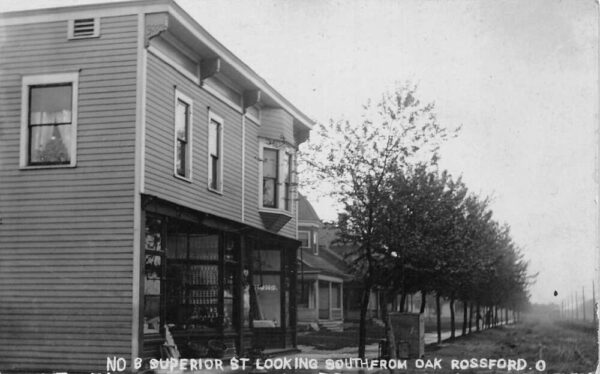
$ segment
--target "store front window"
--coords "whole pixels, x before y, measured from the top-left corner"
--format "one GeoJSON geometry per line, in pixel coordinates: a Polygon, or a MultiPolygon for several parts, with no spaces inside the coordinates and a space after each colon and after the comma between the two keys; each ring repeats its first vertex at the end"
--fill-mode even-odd
{"type": "Polygon", "coordinates": [[[230,324],[231,319],[223,314],[220,301],[219,256],[220,238],[219,234],[203,231],[195,227],[173,219],[168,225],[166,254],[167,258],[166,275],[167,288],[166,293],[167,323],[174,325],[173,330],[218,330],[226,323],[230,324]]]}
{"type": "Polygon", "coordinates": [[[163,264],[165,255],[163,245],[162,219],[155,216],[149,215],[146,220],[145,237],[145,261],[144,272],[145,276],[144,283],[144,334],[159,333],[161,324],[161,290],[163,286],[164,274],[163,264]]]}
{"type": "Polygon", "coordinates": [[[254,275],[253,279],[255,295],[251,295],[256,298],[253,325],[254,327],[265,328],[270,328],[281,327],[281,290],[281,252],[278,250],[256,250],[253,255],[254,263],[254,275]]]}

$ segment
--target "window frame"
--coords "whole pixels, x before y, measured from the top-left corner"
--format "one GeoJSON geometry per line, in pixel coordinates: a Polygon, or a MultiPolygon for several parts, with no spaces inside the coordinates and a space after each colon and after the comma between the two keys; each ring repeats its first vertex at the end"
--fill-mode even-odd
{"type": "MultiPolygon", "coordinates": [[[[266,146],[262,148],[262,153],[261,158],[262,162],[261,169],[261,186],[260,193],[262,198],[261,205],[262,209],[279,209],[280,202],[279,199],[280,195],[279,191],[280,187],[280,179],[281,175],[280,168],[280,159],[279,150],[276,148],[266,146]],[[275,172],[273,198],[274,206],[266,206],[264,202],[264,188],[265,184],[264,167],[264,157],[265,150],[274,151],[276,158],[275,167],[276,165],[275,172]]],[[[270,177],[269,179],[274,180],[270,177]]]]}
{"type": "Polygon", "coordinates": [[[223,194],[223,163],[224,155],[223,148],[224,126],[224,119],[212,111],[210,109],[208,114],[207,149],[207,186],[208,190],[219,194],[223,194]],[[216,189],[213,185],[213,177],[214,169],[212,161],[210,137],[211,126],[213,122],[218,123],[217,140],[217,148],[218,152],[217,159],[217,172],[216,189]]]}
{"type": "Polygon", "coordinates": [[[283,213],[291,216],[294,209],[294,192],[292,188],[295,182],[295,175],[296,170],[295,163],[295,149],[289,145],[279,146],[272,144],[267,141],[261,141],[259,145],[259,163],[258,167],[259,171],[258,206],[259,211],[283,213]],[[275,184],[276,188],[275,195],[275,207],[265,206],[263,200],[264,178],[264,149],[276,150],[277,154],[277,179],[275,184]],[[283,179],[286,166],[290,168],[289,173],[289,182],[283,179]],[[286,190],[289,186],[289,205],[286,209],[286,190]],[[283,160],[286,153],[289,157],[288,165],[283,164],[283,160]]]}
{"type": "Polygon", "coordinates": [[[283,161],[287,156],[287,163],[282,162],[282,171],[286,172],[287,169],[287,178],[281,180],[283,190],[280,198],[283,210],[290,212],[292,211],[292,200],[293,202],[292,193],[293,179],[294,165],[294,161],[293,154],[287,150],[284,150],[283,155],[283,161]]]}
{"type": "Polygon", "coordinates": [[[175,90],[173,120],[174,141],[173,175],[177,178],[188,182],[192,182],[193,170],[193,100],[188,96],[184,94],[179,90],[175,90]],[[177,132],[177,109],[180,101],[188,105],[187,132],[187,138],[185,160],[187,167],[188,175],[180,175],[177,167],[178,153],[178,142],[179,140],[177,132]]]}
{"type": "Polygon", "coordinates": [[[79,75],[78,71],[69,73],[43,74],[22,76],[21,95],[21,119],[20,150],[19,165],[21,169],[71,168],[76,166],[77,162],[77,134],[78,112],[78,97],[79,75]],[[70,155],[70,159],[69,163],[31,164],[30,155],[30,127],[29,125],[31,88],[37,86],[52,86],[54,85],[71,85],[71,140],[69,145],[70,155]]]}
{"type": "Polygon", "coordinates": [[[303,246],[301,243],[301,248],[304,249],[311,249],[312,243],[312,235],[310,230],[303,230],[299,229],[298,232],[298,240],[302,242],[301,238],[300,237],[300,233],[306,233],[307,235],[307,246],[303,246]]]}

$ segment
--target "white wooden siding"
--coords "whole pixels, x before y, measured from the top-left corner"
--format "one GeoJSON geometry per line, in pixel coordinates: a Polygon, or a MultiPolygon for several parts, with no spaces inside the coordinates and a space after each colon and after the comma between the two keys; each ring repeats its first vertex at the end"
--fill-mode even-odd
{"type": "Polygon", "coordinates": [[[95,39],[67,40],[67,21],[1,27],[0,58],[0,218],[0,347],[0,369],[15,369],[77,371],[106,370],[106,356],[129,357],[131,352],[134,165],[136,79],[137,15],[101,18],[102,35],[95,39]],[[77,167],[68,169],[19,170],[19,131],[21,100],[21,79],[22,75],[79,71],[77,167]]]}
{"type": "Polygon", "coordinates": [[[151,53],[148,60],[146,131],[145,178],[145,192],[150,194],[181,205],[236,221],[241,221],[241,165],[242,159],[241,150],[242,132],[241,115],[202,89],[151,53]],[[173,157],[174,105],[175,88],[193,100],[194,111],[192,120],[193,178],[191,183],[173,177],[173,157]],[[222,178],[223,184],[222,195],[208,190],[208,161],[207,156],[209,107],[211,112],[223,118],[223,147],[222,151],[223,173],[222,178]]]}
{"type": "MultiPolygon", "coordinates": [[[[149,52],[148,59],[145,170],[145,193],[194,209],[242,223],[241,205],[242,183],[242,121],[241,114],[203,89],[157,57],[149,52]],[[192,98],[194,107],[193,122],[193,178],[192,182],[184,181],[173,176],[173,151],[174,101],[175,89],[192,98]],[[209,108],[215,114],[223,118],[224,122],[223,143],[223,192],[219,194],[209,191],[207,178],[208,114],[209,108]]],[[[258,127],[248,118],[246,122],[245,191],[245,210],[244,223],[264,230],[263,224],[258,213],[258,191],[259,187],[258,172],[258,127]]],[[[292,219],[278,234],[295,238],[295,219],[292,219]]]]}

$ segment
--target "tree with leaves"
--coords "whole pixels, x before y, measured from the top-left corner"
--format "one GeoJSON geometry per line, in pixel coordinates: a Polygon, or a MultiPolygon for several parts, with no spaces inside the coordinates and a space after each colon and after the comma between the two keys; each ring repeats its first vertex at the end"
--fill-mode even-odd
{"type": "Polygon", "coordinates": [[[359,357],[365,357],[366,319],[369,297],[377,282],[378,262],[382,260],[381,253],[385,253],[383,238],[384,215],[389,194],[389,183],[395,172],[418,161],[430,164],[437,163],[439,145],[452,134],[438,123],[434,103],[422,103],[417,96],[417,86],[408,83],[398,85],[394,91],[385,93],[377,103],[369,102],[364,106],[361,121],[339,120],[320,125],[300,153],[305,173],[314,177],[307,180],[321,181],[335,187],[331,194],[342,205],[345,217],[340,223],[340,236],[342,240],[356,244],[356,250],[353,254],[351,264],[357,278],[363,281],[359,334],[359,357]]]}

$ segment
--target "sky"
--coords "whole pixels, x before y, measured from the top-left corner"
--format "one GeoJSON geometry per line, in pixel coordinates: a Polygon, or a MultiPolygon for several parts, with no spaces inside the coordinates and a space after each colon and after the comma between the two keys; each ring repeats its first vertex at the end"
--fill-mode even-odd
{"type": "MultiPolygon", "coordinates": [[[[418,84],[420,99],[435,102],[440,123],[450,128],[462,126],[460,134],[442,147],[440,165],[456,176],[461,175],[468,187],[482,196],[491,196],[495,219],[510,224],[513,237],[530,263],[530,273],[538,273],[536,282],[531,288],[533,302],[559,302],[585,287],[588,298],[598,269],[597,153],[598,147],[598,5],[593,0],[506,0],[488,1],[462,0],[295,0],[177,0],[203,27],[304,112],[319,122],[342,118],[352,120],[359,117],[362,104],[394,87],[395,82],[409,80],[418,84]]],[[[98,1],[51,0],[20,2],[0,0],[0,10],[12,10],[89,3],[98,1]]],[[[321,218],[330,221],[337,216],[335,204],[324,196],[308,195],[321,218]]]]}

